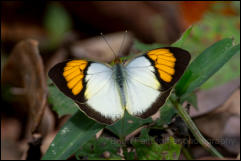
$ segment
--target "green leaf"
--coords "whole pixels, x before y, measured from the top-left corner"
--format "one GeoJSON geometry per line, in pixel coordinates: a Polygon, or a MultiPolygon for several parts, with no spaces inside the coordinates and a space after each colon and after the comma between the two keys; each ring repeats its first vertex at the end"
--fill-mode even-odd
{"type": "Polygon", "coordinates": [[[74,102],[73,100],[72,100],[68,97],[63,94],[55,85],[51,84],[48,87],[49,94],[48,97],[48,102],[52,105],[52,109],[56,112],[57,112],[58,116],[60,117],[67,114],[73,114],[77,112],[78,111],[78,107],[74,102]]]}
{"type": "Polygon", "coordinates": [[[157,48],[163,47],[164,45],[156,43],[152,44],[146,44],[139,42],[141,41],[136,40],[135,39],[134,44],[135,49],[142,51],[146,51],[151,50],[157,48]]]}
{"type": "Polygon", "coordinates": [[[192,30],[193,26],[191,26],[187,29],[186,30],[182,35],[180,38],[181,39],[179,39],[174,43],[170,46],[182,48],[183,46],[183,44],[187,38],[190,34],[192,30]]]}
{"type": "Polygon", "coordinates": [[[151,118],[143,119],[132,116],[127,113],[129,112],[125,112],[124,118],[123,118],[113,125],[109,126],[107,126],[107,129],[114,133],[116,135],[120,138],[127,136],[129,134],[135,130],[140,127],[144,124],[146,124],[152,122],[152,120],[151,118]]]}
{"type": "Polygon", "coordinates": [[[104,125],[101,125],[90,119],[81,112],[79,111],[69,119],[61,129],[56,136],[52,142],[46,153],[43,157],[42,160],[62,160],[66,159],[72,155],[74,153],[79,150],[80,146],[81,146],[88,142],[97,132],[103,128],[104,128],[104,125]]]}
{"type": "Polygon", "coordinates": [[[160,112],[160,119],[157,120],[155,125],[154,128],[162,128],[163,126],[164,125],[165,125],[169,124],[172,120],[172,119],[177,112],[176,111],[172,104],[169,100],[169,98],[163,107],[161,107],[160,112]]]}
{"type": "MultiPolygon", "coordinates": [[[[132,145],[135,147],[138,159],[141,160],[177,160],[179,157],[181,149],[181,145],[175,143],[175,141],[173,137],[171,137],[163,144],[157,144],[154,140],[154,138],[148,136],[148,134],[141,134],[141,135],[139,138],[132,142],[132,145]]],[[[146,133],[146,129],[142,132],[146,133]]]]}
{"type": "Polygon", "coordinates": [[[52,47],[57,45],[61,42],[63,38],[65,33],[70,30],[72,26],[72,22],[70,16],[66,10],[60,4],[55,2],[56,3],[51,3],[47,6],[45,18],[44,16],[44,24],[49,34],[51,42],[50,43],[50,44],[52,47]]]}
{"type": "MultiPolygon", "coordinates": [[[[139,42],[141,41],[136,40],[135,39],[134,44],[135,49],[142,51],[146,51],[154,49],[159,48],[166,46],[167,45],[156,43],[150,44],[146,44],[139,42]]],[[[171,45],[177,47],[182,47],[182,45],[188,36],[189,36],[192,29],[192,26],[188,28],[182,35],[180,39],[173,44],[171,45]]]]}
{"type": "Polygon", "coordinates": [[[199,55],[190,65],[182,77],[179,81],[176,86],[176,95],[180,97],[181,96],[185,94],[186,96],[194,90],[199,87],[206,81],[224,65],[233,55],[239,53],[240,51],[240,45],[233,46],[233,44],[232,39],[224,39],[217,42],[210,47],[208,48],[199,55]]]}
{"type": "Polygon", "coordinates": [[[240,77],[240,54],[236,54],[218,71],[200,87],[203,90],[205,90],[213,88],[217,86],[221,86],[231,81],[232,80],[236,79],[240,77]]]}
{"type": "Polygon", "coordinates": [[[180,101],[181,105],[184,101],[186,101],[190,104],[196,109],[198,109],[197,101],[197,97],[195,93],[193,92],[194,93],[190,93],[187,97],[183,98],[183,96],[180,101]]]}
{"type": "Polygon", "coordinates": [[[82,147],[75,155],[78,160],[84,159],[93,160],[98,160],[109,159],[111,160],[116,159],[120,160],[121,158],[122,157],[117,154],[118,153],[120,146],[121,145],[117,142],[113,142],[115,141],[110,138],[102,137],[101,136],[98,140],[94,137],[83,146],[82,147]],[[104,158],[104,152],[107,152],[111,155],[107,158],[104,158]]]}
{"type": "Polygon", "coordinates": [[[126,161],[127,160],[136,160],[135,152],[131,151],[129,152],[125,150],[124,152],[123,150],[123,153],[126,161]]]}

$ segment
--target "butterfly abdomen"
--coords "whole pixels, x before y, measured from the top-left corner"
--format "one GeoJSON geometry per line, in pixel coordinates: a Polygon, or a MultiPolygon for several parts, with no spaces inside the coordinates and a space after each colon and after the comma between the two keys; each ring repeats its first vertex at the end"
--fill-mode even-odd
{"type": "Polygon", "coordinates": [[[116,83],[117,87],[119,91],[122,104],[123,109],[124,108],[126,104],[126,101],[124,93],[124,89],[125,73],[124,69],[122,65],[118,63],[118,65],[117,63],[114,67],[113,65],[113,76],[116,83]]]}

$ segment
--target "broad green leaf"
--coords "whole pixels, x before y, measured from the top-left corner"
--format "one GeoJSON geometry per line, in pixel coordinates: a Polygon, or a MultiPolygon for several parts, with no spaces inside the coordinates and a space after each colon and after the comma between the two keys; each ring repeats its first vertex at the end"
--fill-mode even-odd
{"type": "Polygon", "coordinates": [[[79,111],[69,119],[61,129],[56,136],[50,145],[46,153],[43,157],[42,160],[62,160],[66,159],[72,155],[74,153],[79,150],[80,146],[81,146],[88,142],[97,132],[103,128],[104,128],[104,125],[101,125],[90,119],[81,112],[79,111]]]}
{"type": "Polygon", "coordinates": [[[123,118],[113,125],[109,126],[107,126],[107,129],[114,133],[116,135],[121,138],[126,136],[135,130],[140,127],[144,124],[146,124],[152,122],[152,120],[151,118],[143,119],[132,116],[127,113],[129,112],[125,112],[125,116],[123,118]]]}
{"type": "Polygon", "coordinates": [[[168,99],[167,101],[163,107],[161,107],[160,112],[160,119],[157,120],[155,125],[154,128],[158,128],[158,129],[163,127],[163,125],[169,124],[172,120],[172,119],[177,112],[176,111],[172,104],[168,99]]]}
{"type": "Polygon", "coordinates": [[[183,44],[187,38],[190,34],[192,30],[193,26],[192,26],[187,29],[186,30],[182,35],[180,38],[181,39],[179,39],[174,43],[170,46],[182,48],[183,46],[183,44]]]}
{"type": "MultiPolygon", "coordinates": [[[[179,157],[181,149],[181,145],[175,143],[175,141],[173,137],[171,137],[163,144],[157,144],[154,140],[154,138],[150,137],[146,134],[141,135],[138,139],[136,139],[130,143],[135,147],[137,155],[137,158],[140,160],[177,160],[179,157]]],[[[145,129],[144,132],[146,133],[145,129]]]]}
{"type": "Polygon", "coordinates": [[[84,145],[81,148],[75,155],[78,160],[84,159],[93,160],[101,160],[105,159],[114,160],[112,159],[118,160],[116,159],[120,160],[121,158],[122,157],[117,154],[118,153],[120,146],[120,144],[116,141],[112,140],[111,138],[101,137],[98,139],[97,139],[94,137],[84,145]],[[104,158],[104,155],[102,155],[106,152],[107,152],[111,155],[107,158],[104,158]]]}
{"type": "Polygon", "coordinates": [[[197,100],[197,98],[196,93],[192,92],[194,93],[190,93],[187,97],[183,98],[183,96],[180,101],[181,105],[184,101],[186,101],[190,104],[196,109],[198,109],[197,100]]]}
{"type": "Polygon", "coordinates": [[[44,23],[45,27],[49,34],[50,38],[50,44],[53,48],[61,42],[63,38],[65,33],[71,29],[72,23],[71,18],[67,11],[65,10],[63,6],[62,6],[58,3],[54,2],[56,3],[52,3],[48,4],[46,11],[46,14],[44,18],[44,23]]]}
{"type": "MultiPolygon", "coordinates": [[[[182,47],[183,49],[187,49],[192,55],[192,60],[197,56],[205,49],[216,41],[218,40],[222,40],[223,38],[232,37],[235,43],[240,44],[240,28],[238,24],[240,23],[240,15],[238,14],[232,16],[223,14],[219,11],[226,8],[226,4],[218,3],[220,4],[215,4],[211,6],[213,10],[205,13],[203,17],[198,23],[194,24],[191,33],[191,35],[187,38],[182,47]],[[219,5],[219,9],[216,9],[217,5],[219,5]]],[[[209,79],[205,83],[200,86],[201,89],[208,89],[212,88],[216,86],[222,85],[230,81],[239,77],[240,75],[240,55],[236,54],[217,72],[209,79]]],[[[236,10],[237,13],[241,11],[236,10]]],[[[236,9],[233,6],[232,9],[236,9]]]]}
{"type": "Polygon", "coordinates": [[[77,112],[78,111],[78,107],[74,102],[73,100],[72,100],[68,97],[63,94],[55,85],[51,84],[48,87],[49,94],[48,97],[48,102],[53,106],[51,106],[54,111],[57,112],[58,116],[60,117],[67,114],[73,114],[77,112]]]}
{"type": "Polygon", "coordinates": [[[231,80],[238,79],[236,78],[240,77],[240,54],[236,54],[218,71],[209,79],[200,87],[201,89],[206,90],[214,87],[223,85],[231,81],[231,80]]]}
{"type": "Polygon", "coordinates": [[[224,39],[217,42],[210,47],[203,51],[190,65],[182,77],[179,81],[176,86],[176,95],[178,96],[187,95],[197,88],[199,87],[206,81],[224,65],[233,55],[239,53],[240,51],[240,45],[233,46],[233,42],[232,39],[224,39]]]}
{"type": "Polygon", "coordinates": [[[165,45],[156,43],[152,44],[146,44],[139,42],[141,41],[136,40],[135,39],[134,44],[135,49],[145,52],[143,51],[146,51],[162,47],[165,47],[163,46],[165,45]]]}
{"type": "Polygon", "coordinates": [[[130,152],[127,151],[123,151],[124,156],[126,160],[136,160],[136,155],[134,151],[128,151],[130,152]]]}

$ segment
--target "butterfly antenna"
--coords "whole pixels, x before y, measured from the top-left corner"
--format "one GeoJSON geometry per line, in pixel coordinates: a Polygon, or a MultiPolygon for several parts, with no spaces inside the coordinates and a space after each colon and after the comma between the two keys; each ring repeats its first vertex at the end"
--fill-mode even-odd
{"type": "Polygon", "coordinates": [[[114,56],[116,60],[117,58],[117,56],[113,49],[111,47],[107,40],[105,38],[103,34],[104,33],[100,33],[100,34],[107,44],[112,51],[112,52],[114,56]]]}
{"type": "Polygon", "coordinates": [[[123,48],[126,37],[127,33],[127,31],[126,29],[122,40],[122,41],[118,54],[120,55],[122,48],[123,48]]]}

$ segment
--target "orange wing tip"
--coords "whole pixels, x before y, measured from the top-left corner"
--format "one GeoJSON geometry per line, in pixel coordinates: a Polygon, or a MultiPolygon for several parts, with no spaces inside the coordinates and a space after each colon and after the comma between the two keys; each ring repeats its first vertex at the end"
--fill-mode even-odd
{"type": "Polygon", "coordinates": [[[69,81],[67,85],[69,89],[72,89],[79,81],[83,81],[81,79],[84,77],[81,75],[76,77],[75,78],[70,81],[69,81]]]}
{"type": "Polygon", "coordinates": [[[150,58],[154,61],[156,61],[158,56],[156,55],[149,55],[150,58]]]}
{"type": "Polygon", "coordinates": [[[164,60],[159,59],[158,58],[157,63],[161,65],[165,65],[169,67],[174,68],[175,66],[175,62],[172,62],[164,60]]]}
{"type": "Polygon", "coordinates": [[[175,73],[175,69],[173,68],[167,67],[169,66],[161,65],[157,64],[156,67],[157,68],[160,70],[165,72],[171,75],[173,75],[175,73]]]}
{"type": "Polygon", "coordinates": [[[156,50],[152,50],[148,52],[148,55],[153,55],[151,54],[156,55],[167,53],[170,53],[169,49],[154,49],[156,50]]]}
{"type": "Polygon", "coordinates": [[[173,53],[171,53],[169,49],[154,49],[156,50],[152,50],[146,54],[150,57],[149,58],[153,60],[158,71],[160,78],[164,81],[168,83],[170,83],[172,80],[175,73],[175,65],[176,59],[173,53]]]}
{"type": "Polygon", "coordinates": [[[168,83],[172,81],[172,76],[164,72],[159,70],[160,77],[163,81],[168,82],[168,83]]]}
{"type": "MultiPolygon", "coordinates": [[[[67,70],[65,70],[66,66],[64,69],[63,76],[66,77],[74,72],[78,71],[79,69],[79,67],[71,67],[71,69],[67,70]]],[[[67,69],[68,69],[68,68],[67,67],[67,69]]]]}
{"type": "Polygon", "coordinates": [[[84,60],[71,60],[73,61],[68,61],[70,62],[66,63],[66,66],[70,67],[77,66],[84,64],[88,65],[87,64],[88,62],[84,60]]]}
{"type": "Polygon", "coordinates": [[[65,77],[65,78],[67,82],[74,78],[75,77],[79,75],[80,75],[84,74],[79,70],[75,70],[74,72],[66,76],[65,77]]]}
{"type": "Polygon", "coordinates": [[[80,93],[83,87],[82,82],[83,81],[79,81],[72,90],[73,95],[76,95],[80,93]]]}
{"type": "Polygon", "coordinates": [[[84,70],[87,66],[88,62],[85,60],[74,60],[67,62],[64,68],[63,76],[65,79],[66,80],[68,89],[70,89],[73,95],[76,95],[80,93],[83,87],[84,70]]]}
{"type": "Polygon", "coordinates": [[[172,62],[176,62],[176,59],[173,55],[171,56],[158,55],[158,59],[157,57],[158,61],[159,59],[168,61],[172,62]]]}

